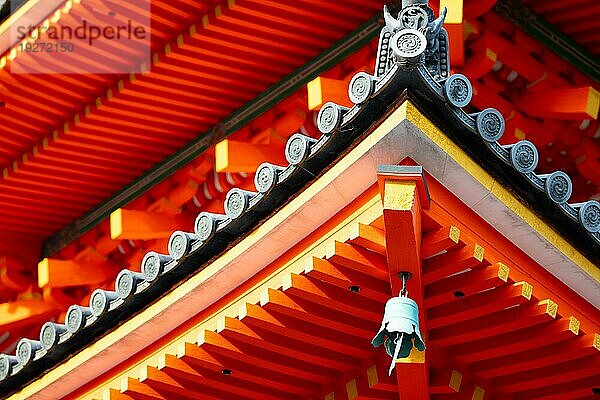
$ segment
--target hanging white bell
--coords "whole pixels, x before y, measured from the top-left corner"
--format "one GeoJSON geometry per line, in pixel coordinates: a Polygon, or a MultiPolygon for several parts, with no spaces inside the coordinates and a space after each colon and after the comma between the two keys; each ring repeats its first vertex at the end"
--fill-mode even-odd
{"type": "Polygon", "coordinates": [[[389,371],[390,376],[397,359],[409,357],[413,346],[420,351],[424,351],[426,347],[421,335],[419,325],[419,311],[418,306],[415,301],[409,298],[406,289],[406,281],[407,277],[403,275],[403,287],[400,296],[392,298],[386,303],[384,315],[381,328],[372,341],[373,347],[378,347],[384,344],[387,354],[392,357],[392,361],[389,371]]]}

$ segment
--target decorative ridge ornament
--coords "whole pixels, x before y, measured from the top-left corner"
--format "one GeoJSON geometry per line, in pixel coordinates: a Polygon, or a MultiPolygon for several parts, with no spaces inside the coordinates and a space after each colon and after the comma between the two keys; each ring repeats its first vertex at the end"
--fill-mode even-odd
{"type": "Polygon", "coordinates": [[[435,20],[433,12],[428,6],[428,1],[403,1],[403,7],[396,18],[393,17],[386,6],[384,6],[384,18],[386,25],[382,30],[381,37],[389,38],[393,54],[390,54],[387,44],[381,45],[378,60],[384,61],[382,73],[386,73],[395,61],[404,69],[411,69],[423,63],[428,66],[429,72],[438,79],[447,77],[449,69],[449,54],[447,50],[448,36],[443,26],[447,12],[445,7],[439,17],[435,20]]]}
{"type": "Polygon", "coordinates": [[[413,346],[420,351],[424,351],[426,347],[420,332],[419,321],[419,309],[417,303],[408,297],[408,292],[406,288],[407,281],[410,277],[410,273],[403,271],[400,275],[402,279],[402,289],[397,297],[393,297],[386,303],[384,315],[381,327],[372,341],[372,345],[377,348],[383,344],[388,355],[392,357],[389,373],[391,375],[397,360],[403,358],[407,358],[411,353],[413,346]]]}

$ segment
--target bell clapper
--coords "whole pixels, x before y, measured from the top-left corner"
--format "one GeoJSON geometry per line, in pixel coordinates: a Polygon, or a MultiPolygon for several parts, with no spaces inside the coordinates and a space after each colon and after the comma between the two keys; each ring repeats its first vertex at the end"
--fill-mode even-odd
{"type": "Polygon", "coordinates": [[[395,346],[396,344],[394,353],[389,370],[389,376],[391,376],[392,372],[395,367],[396,363],[404,336],[403,332],[400,337],[399,341],[397,336],[395,340],[394,339],[395,346]]]}

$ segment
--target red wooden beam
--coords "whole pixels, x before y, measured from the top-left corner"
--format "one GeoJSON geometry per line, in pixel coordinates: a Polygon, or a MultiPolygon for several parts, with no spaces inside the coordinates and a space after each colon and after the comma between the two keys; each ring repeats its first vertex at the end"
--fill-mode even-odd
{"type": "Polygon", "coordinates": [[[334,370],[349,371],[356,367],[356,358],[315,347],[306,345],[300,346],[290,346],[299,343],[292,338],[286,338],[268,331],[260,330],[250,327],[238,319],[226,317],[223,326],[219,326],[218,333],[206,330],[200,333],[198,341],[199,345],[210,345],[212,349],[223,354],[230,354],[240,358],[244,357],[266,367],[271,365],[278,368],[285,364],[287,370],[294,370],[296,375],[300,377],[307,376],[317,382],[326,382],[333,383],[334,370]]]}
{"type": "Polygon", "coordinates": [[[483,337],[497,335],[511,332],[515,330],[535,326],[555,319],[557,315],[557,304],[551,300],[547,299],[536,303],[530,302],[513,307],[470,320],[437,329],[432,329],[429,336],[429,341],[437,346],[441,346],[464,345],[469,342],[475,341],[483,337]]]}
{"type": "Polygon", "coordinates": [[[311,324],[304,322],[295,320],[284,315],[277,315],[268,312],[259,306],[247,303],[240,311],[241,312],[240,319],[247,325],[260,329],[273,331],[306,344],[327,349],[361,359],[369,358],[372,354],[370,351],[364,350],[364,340],[358,340],[354,337],[350,335],[335,331],[326,327],[322,326],[317,329],[311,329],[311,324]],[[314,333],[319,332],[318,336],[314,333]]]}
{"type": "Polygon", "coordinates": [[[454,361],[461,364],[468,364],[527,351],[531,351],[541,347],[554,344],[558,346],[560,342],[566,341],[573,338],[579,334],[579,321],[573,317],[553,320],[540,325],[520,329],[510,332],[489,337],[482,338],[470,343],[469,346],[459,345],[452,347],[451,352],[454,361]]]}
{"type": "Polygon", "coordinates": [[[577,88],[545,89],[539,90],[533,93],[525,94],[519,101],[519,107],[525,112],[535,117],[545,118],[566,119],[597,119],[600,106],[600,92],[590,86],[577,88]]]}
{"type": "Polygon", "coordinates": [[[421,258],[426,259],[444,251],[447,251],[460,243],[460,230],[456,227],[452,225],[448,225],[433,231],[429,232],[423,236],[423,239],[421,247],[421,258]]]}
{"type": "Polygon", "coordinates": [[[370,275],[378,278],[387,280],[389,276],[387,270],[386,259],[383,255],[372,252],[360,247],[358,247],[345,243],[335,241],[328,244],[326,248],[326,259],[331,262],[338,264],[350,269],[370,275]]]}
{"type": "Polygon", "coordinates": [[[106,262],[102,262],[87,260],[62,260],[50,258],[46,258],[38,263],[38,286],[41,288],[51,287],[52,288],[59,288],[97,284],[115,276],[117,266],[106,262]]]}
{"type": "Polygon", "coordinates": [[[385,236],[384,231],[374,226],[357,223],[355,225],[351,226],[349,238],[349,243],[371,250],[383,255],[386,255],[385,236]]]}
{"type": "MultiPolygon", "coordinates": [[[[407,288],[411,298],[415,300],[421,311],[419,317],[420,330],[423,337],[427,338],[427,329],[423,296],[423,291],[421,249],[422,239],[421,208],[429,208],[429,197],[422,168],[413,166],[379,166],[378,175],[379,187],[383,202],[383,209],[389,277],[393,295],[399,294],[401,287],[400,272],[409,272],[412,277],[408,282],[407,288]]],[[[407,359],[397,360],[396,372],[398,383],[398,389],[401,399],[422,400],[429,400],[428,379],[429,381],[428,362],[425,354],[414,350],[407,359]]]]}
{"type": "MultiPolygon", "coordinates": [[[[147,386],[151,390],[161,393],[167,398],[171,397],[179,399],[192,399],[197,398],[201,395],[196,391],[188,389],[184,380],[180,379],[179,373],[183,374],[185,370],[179,363],[178,367],[182,369],[174,371],[167,368],[164,370],[149,366],[140,370],[140,384],[147,386]]],[[[196,379],[200,380],[202,377],[199,373],[191,374],[190,379],[196,379]]],[[[192,369],[188,366],[186,366],[188,370],[192,369]]],[[[212,397],[205,397],[208,399],[212,397]]]]}
{"type": "Polygon", "coordinates": [[[136,210],[128,210],[119,208],[110,215],[110,221],[111,239],[117,239],[148,240],[153,239],[168,238],[176,230],[186,226],[186,220],[179,216],[173,216],[162,213],[136,210]]]}
{"type": "Polygon", "coordinates": [[[286,163],[284,152],[279,148],[275,146],[266,144],[256,144],[247,142],[225,139],[216,145],[215,150],[215,168],[217,172],[241,172],[254,173],[260,164],[267,161],[277,165],[285,165],[286,163]]]}
{"type": "Polygon", "coordinates": [[[184,354],[178,354],[178,358],[189,366],[187,376],[180,376],[186,380],[195,380],[201,383],[208,378],[210,379],[210,375],[217,371],[230,370],[232,375],[212,375],[219,379],[227,379],[226,384],[237,384],[244,387],[252,387],[256,390],[271,395],[275,395],[285,398],[284,393],[291,397],[298,396],[307,396],[320,388],[315,383],[304,379],[300,379],[296,376],[265,368],[260,364],[251,363],[243,358],[225,357],[207,351],[200,346],[186,344],[184,354]]]}
{"type": "MultiPolygon", "coordinates": [[[[552,368],[561,363],[588,358],[596,359],[600,363],[600,349],[598,343],[600,343],[600,335],[592,333],[578,337],[573,337],[558,344],[552,344],[539,348],[511,354],[486,361],[474,364],[477,367],[478,375],[484,379],[499,379],[508,375],[523,374],[531,370],[546,368],[552,368]]],[[[580,365],[587,365],[582,360],[580,365]]]]}
{"type": "Polygon", "coordinates": [[[348,322],[348,318],[334,311],[321,307],[317,304],[312,303],[299,298],[295,299],[278,290],[269,289],[261,297],[261,306],[271,313],[283,315],[315,325],[329,327],[338,331],[357,337],[370,340],[372,337],[373,330],[377,329],[376,324],[368,324],[368,323],[357,325],[348,322]]]}
{"type": "Polygon", "coordinates": [[[409,282],[408,288],[417,304],[422,304],[423,290],[421,278],[422,272],[421,249],[422,240],[421,223],[421,207],[428,208],[429,202],[428,195],[421,169],[411,166],[380,167],[378,177],[381,195],[382,195],[388,266],[393,295],[399,294],[401,281],[397,274],[401,272],[409,272],[413,278],[409,282]]]}
{"type": "Polygon", "coordinates": [[[478,268],[440,280],[426,286],[425,297],[425,303],[427,308],[429,308],[453,301],[458,297],[462,297],[494,288],[509,282],[509,277],[510,269],[503,264],[500,263],[490,266],[478,268]]]}
{"type": "Polygon", "coordinates": [[[381,322],[381,303],[372,301],[361,296],[358,296],[347,289],[343,289],[326,283],[313,278],[294,274],[291,274],[288,278],[284,279],[282,286],[283,290],[286,294],[295,298],[299,297],[336,311],[362,320],[377,322],[381,322]]]}
{"type": "Polygon", "coordinates": [[[318,77],[307,84],[308,96],[308,110],[319,110],[320,108],[325,102],[330,101],[334,102],[343,106],[349,107],[353,105],[348,96],[348,81],[322,77],[318,77]]]}
{"type": "Polygon", "coordinates": [[[531,285],[526,282],[518,282],[518,283],[503,286],[461,298],[458,299],[453,302],[437,306],[427,310],[427,316],[428,326],[432,329],[462,322],[485,316],[495,311],[502,310],[509,307],[528,302],[531,298],[533,289],[531,285]]]}
{"type": "Polygon", "coordinates": [[[41,300],[23,300],[0,304],[0,331],[4,332],[22,327],[27,325],[31,325],[37,322],[46,320],[51,316],[58,313],[56,309],[51,305],[41,300]]]}
{"type": "Polygon", "coordinates": [[[483,265],[488,262],[484,258],[484,248],[476,243],[475,244],[455,249],[446,253],[425,260],[424,265],[424,271],[423,280],[426,285],[467,269],[483,265]]]}
{"type": "Polygon", "coordinates": [[[335,264],[323,259],[313,258],[312,262],[308,263],[305,269],[305,273],[315,278],[341,288],[353,291],[360,295],[379,302],[384,303],[390,298],[390,290],[388,281],[371,278],[366,275],[362,274],[335,264]]]}

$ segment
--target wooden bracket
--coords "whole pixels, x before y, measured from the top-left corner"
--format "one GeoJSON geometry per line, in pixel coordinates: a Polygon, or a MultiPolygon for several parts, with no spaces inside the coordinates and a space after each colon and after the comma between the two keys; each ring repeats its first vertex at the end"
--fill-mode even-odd
{"type": "Polygon", "coordinates": [[[215,150],[215,168],[217,172],[242,172],[251,173],[255,172],[259,165],[267,160],[275,164],[282,165],[286,164],[284,153],[278,150],[275,145],[267,145],[250,143],[225,139],[216,145],[215,150]]]}
{"type": "Polygon", "coordinates": [[[418,294],[422,300],[421,267],[421,244],[422,240],[421,225],[421,208],[428,209],[430,204],[428,190],[421,166],[379,166],[378,171],[378,177],[379,187],[383,202],[386,243],[388,265],[393,295],[399,294],[400,280],[397,274],[403,271],[409,272],[413,277],[409,283],[409,289],[414,285],[413,294],[418,294]]]}
{"type": "Polygon", "coordinates": [[[308,96],[308,106],[309,110],[319,110],[322,105],[327,101],[331,101],[341,105],[349,107],[353,105],[348,96],[348,81],[322,77],[318,77],[307,84],[308,96]]]}
{"type": "Polygon", "coordinates": [[[186,226],[186,222],[184,218],[177,215],[173,216],[162,213],[158,213],[147,211],[118,209],[110,215],[110,223],[111,239],[116,240],[130,239],[133,240],[145,240],[167,238],[176,230],[186,226]]]}
{"type": "Polygon", "coordinates": [[[74,259],[70,260],[63,260],[46,258],[38,263],[38,286],[41,288],[61,288],[77,286],[87,286],[97,284],[113,277],[118,267],[107,262],[100,262],[93,260],[74,259]]]}

